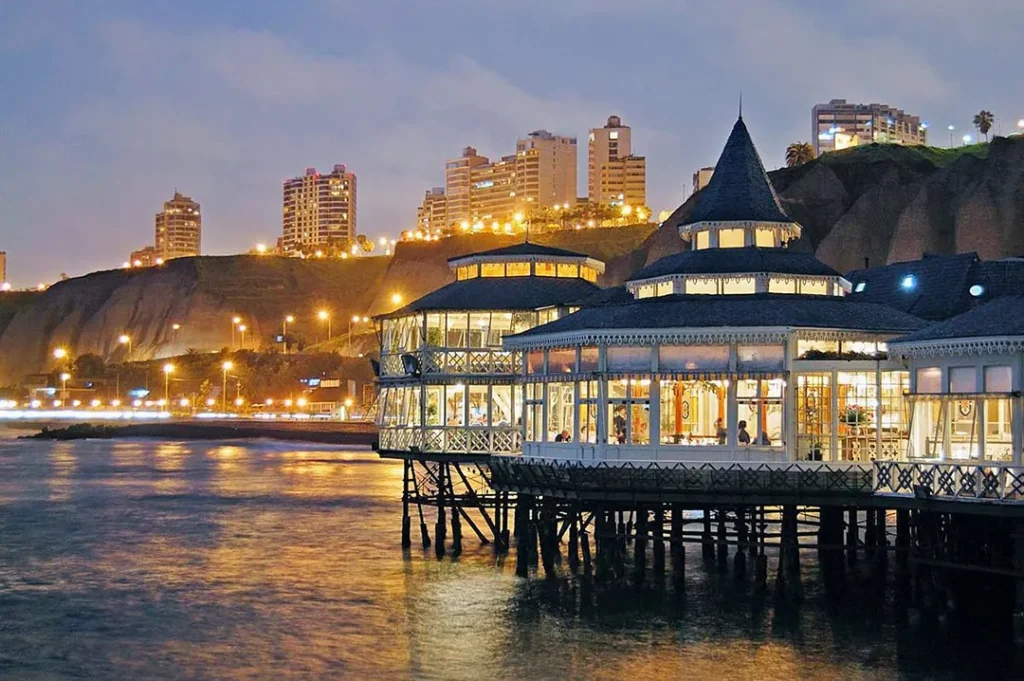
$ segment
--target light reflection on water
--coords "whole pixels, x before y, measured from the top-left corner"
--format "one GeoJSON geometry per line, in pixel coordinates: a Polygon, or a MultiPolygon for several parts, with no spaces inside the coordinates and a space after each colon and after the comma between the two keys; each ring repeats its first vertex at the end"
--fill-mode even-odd
{"type": "Polygon", "coordinates": [[[961,678],[966,670],[998,679],[1013,662],[1009,651],[1000,663],[950,644],[964,632],[903,623],[885,598],[852,596],[832,607],[816,594],[812,575],[808,575],[808,599],[799,607],[774,609],[772,598],[757,599],[727,578],[704,572],[696,559],[688,566],[686,595],[650,589],[591,592],[582,584],[518,580],[513,576],[514,556],[502,560],[467,536],[465,554],[455,563],[415,549],[406,559],[398,548],[402,465],[378,460],[372,453],[271,442],[187,443],[147,441],[50,443],[0,441],[0,677],[13,679],[116,678],[255,678],[578,679],[655,678],[844,679],[961,678]]]}

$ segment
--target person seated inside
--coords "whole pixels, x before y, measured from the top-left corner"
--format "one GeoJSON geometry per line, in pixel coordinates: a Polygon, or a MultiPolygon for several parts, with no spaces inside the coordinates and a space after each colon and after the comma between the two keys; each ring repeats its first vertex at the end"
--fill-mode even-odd
{"type": "Polygon", "coordinates": [[[745,420],[738,421],[737,443],[741,445],[750,445],[751,441],[750,435],[746,429],[747,424],[745,420]]]}
{"type": "Polygon", "coordinates": [[[571,436],[568,430],[563,430],[555,436],[554,441],[557,442],[571,442],[571,436]]]}
{"type": "Polygon", "coordinates": [[[725,445],[727,438],[727,432],[724,427],[724,423],[722,418],[718,418],[715,422],[716,436],[718,445],[725,445]]]}

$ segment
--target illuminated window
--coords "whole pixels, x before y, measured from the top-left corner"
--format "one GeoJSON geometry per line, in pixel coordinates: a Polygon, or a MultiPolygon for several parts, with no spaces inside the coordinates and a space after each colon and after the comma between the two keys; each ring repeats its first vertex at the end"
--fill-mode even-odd
{"type": "Polygon", "coordinates": [[[556,275],[556,268],[554,263],[545,263],[537,262],[535,265],[535,272],[536,276],[555,277],[556,275]]]}
{"type": "Polygon", "coordinates": [[[839,356],[839,342],[828,340],[798,340],[797,345],[797,355],[798,359],[810,359],[833,358],[839,356]]]}
{"type": "Polygon", "coordinates": [[[514,263],[506,263],[506,276],[511,277],[529,276],[530,272],[530,264],[527,262],[518,262],[514,263]]]}
{"type": "Polygon", "coordinates": [[[481,277],[505,277],[505,267],[504,263],[481,263],[481,277]]]}
{"type": "Polygon", "coordinates": [[[584,280],[591,282],[597,282],[597,273],[595,269],[588,267],[581,267],[581,275],[584,280]]]}
{"type": "Polygon", "coordinates": [[[574,428],[573,424],[574,402],[574,383],[547,383],[547,409],[548,413],[547,442],[562,441],[572,441],[574,428]]]}
{"type": "Polygon", "coordinates": [[[829,291],[828,281],[824,279],[805,279],[800,281],[800,293],[807,295],[827,295],[829,291]]]}
{"type": "Polygon", "coordinates": [[[775,247],[775,234],[774,230],[764,229],[757,229],[755,233],[755,246],[766,248],[771,248],[775,247]]]}
{"type": "Polygon", "coordinates": [[[681,381],[665,380],[660,383],[660,439],[663,444],[694,445],[725,445],[727,440],[727,411],[726,406],[727,390],[726,381],[681,381]]]}
{"type": "Polygon", "coordinates": [[[694,250],[701,250],[709,248],[710,240],[709,232],[705,230],[696,233],[695,237],[694,246],[694,250]]]}
{"type": "Polygon", "coordinates": [[[831,406],[831,373],[808,373],[798,375],[796,392],[797,400],[797,435],[798,459],[805,460],[831,460],[832,411],[831,406]]]}
{"type": "Polygon", "coordinates": [[[685,280],[685,293],[689,295],[714,295],[718,293],[718,288],[717,281],[712,279],[694,279],[690,278],[685,280]]]}
{"type": "Polygon", "coordinates": [[[730,278],[722,281],[722,294],[748,294],[755,293],[756,287],[754,278],[730,278]]]}
{"type": "Polygon", "coordinates": [[[723,229],[718,231],[718,244],[720,248],[742,248],[745,244],[745,230],[741,229],[723,229]]]}
{"type": "Polygon", "coordinates": [[[671,281],[667,281],[665,282],[661,282],[656,285],[656,296],[661,296],[670,295],[674,293],[674,283],[671,281]]]}
{"type": "Polygon", "coordinates": [[[575,348],[561,348],[559,349],[550,349],[548,352],[548,364],[547,373],[552,374],[570,373],[575,372],[576,356],[576,352],[575,348]]]}
{"type": "Polygon", "coordinates": [[[527,373],[530,374],[536,374],[543,373],[544,369],[544,356],[542,350],[532,350],[527,353],[526,357],[527,373]]]}
{"type": "Polygon", "coordinates": [[[796,279],[784,278],[772,276],[769,280],[768,293],[789,294],[795,294],[797,288],[796,279]]]}
{"type": "Polygon", "coordinates": [[[476,264],[471,266],[465,266],[457,268],[457,280],[464,280],[477,277],[477,268],[476,264]]]}
{"type": "Polygon", "coordinates": [[[579,278],[579,267],[577,264],[565,263],[559,263],[557,266],[557,276],[561,278],[579,278]]]}
{"type": "Polygon", "coordinates": [[[610,131],[609,134],[609,139],[612,140],[617,140],[619,139],[619,135],[618,131],[610,131]]]}
{"type": "Polygon", "coordinates": [[[649,444],[650,440],[650,379],[631,378],[619,380],[609,380],[608,385],[609,398],[608,403],[608,440],[610,444],[649,444]]]}
{"type": "Polygon", "coordinates": [[[597,443],[598,385],[596,381],[578,382],[578,442],[587,443],[597,443]]]}
{"type": "Polygon", "coordinates": [[[640,286],[637,290],[637,298],[641,299],[654,297],[656,292],[655,286],[650,284],[640,286]]]}

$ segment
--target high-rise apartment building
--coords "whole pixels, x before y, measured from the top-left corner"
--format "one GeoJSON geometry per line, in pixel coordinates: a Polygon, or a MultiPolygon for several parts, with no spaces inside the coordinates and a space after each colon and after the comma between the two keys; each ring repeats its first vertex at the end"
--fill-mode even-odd
{"type": "Polygon", "coordinates": [[[448,219],[447,198],[443,187],[435,187],[426,191],[422,204],[417,210],[417,229],[421,229],[431,234],[441,231],[446,231],[449,227],[448,219]]]}
{"type": "Polygon", "coordinates": [[[357,187],[355,174],[348,171],[344,164],[336,164],[330,173],[318,173],[314,167],[306,168],[304,175],[283,182],[283,231],[281,244],[285,252],[296,251],[308,246],[326,245],[333,242],[351,241],[356,238],[357,187]]]}
{"type": "Polygon", "coordinates": [[[531,203],[548,207],[567,204],[575,204],[577,196],[577,141],[575,137],[557,136],[545,130],[537,130],[516,142],[516,196],[521,203],[531,203]]]}
{"type": "Polygon", "coordinates": [[[155,250],[158,256],[165,261],[174,258],[200,255],[201,245],[201,223],[200,204],[176,191],[172,200],[164,202],[163,211],[155,215],[155,250]]]}
{"type": "Polygon", "coordinates": [[[510,220],[519,202],[517,188],[517,156],[506,156],[497,161],[475,166],[471,169],[470,198],[471,221],[482,221],[489,224],[495,221],[502,223],[510,220]]]}
{"type": "Polygon", "coordinates": [[[445,171],[448,220],[450,225],[472,220],[473,216],[470,197],[472,180],[471,175],[473,168],[489,164],[489,159],[478,154],[474,147],[466,146],[461,157],[447,161],[445,171]]]}
{"type": "Polygon", "coordinates": [[[714,167],[703,167],[693,173],[692,182],[692,193],[695,193],[703,189],[709,183],[714,172],[714,167]]]}
{"type": "Polygon", "coordinates": [[[5,251],[0,251],[0,284],[8,283],[7,274],[7,255],[5,251]]]}
{"type": "Polygon", "coordinates": [[[608,118],[605,127],[590,129],[588,156],[588,198],[591,203],[607,204],[624,202],[630,205],[646,205],[646,158],[632,155],[631,128],[622,124],[620,117],[612,115],[608,118]]]}
{"type": "Polygon", "coordinates": [[[902,110],[880,103],[862,104],[849,103],[844,99],[832,99],[828,103],[815,105],[812,109],[812,139],[815,155],[862,144],[869,144],[874,142],[912,145],[917,144],[927,144],[927,123],[922,122],[919,117],[907,114],[902,110]]]}

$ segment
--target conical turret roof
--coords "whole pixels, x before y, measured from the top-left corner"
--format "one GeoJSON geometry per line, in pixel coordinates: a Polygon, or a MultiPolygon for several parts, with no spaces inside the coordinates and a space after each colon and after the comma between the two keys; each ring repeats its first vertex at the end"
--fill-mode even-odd
{"type": "Polygon", "coordinates": [[[690,218],[684,223],[735,221],[758,222],[792,222],[781,206],[768,178],[760,158],[741,115],[735,124],[715,167],[713,176],[701,195],[699,203],[690,218]]]}

